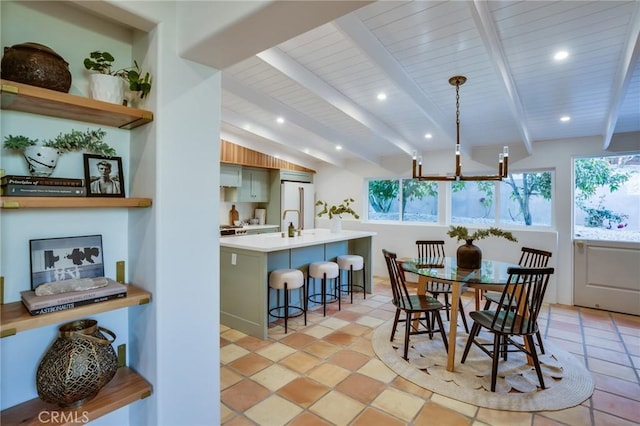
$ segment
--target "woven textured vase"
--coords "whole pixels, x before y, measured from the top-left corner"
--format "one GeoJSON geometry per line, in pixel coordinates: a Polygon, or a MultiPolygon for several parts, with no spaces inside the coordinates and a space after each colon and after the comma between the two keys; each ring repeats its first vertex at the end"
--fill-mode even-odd
{"type": "Polygon", "coordinates": [[[457,264],[458,268],[467,269],[478,269],[481,267],[482,257],[482,252],[479,247],[473,245],[473,240],[466,240],[466,244],[459,246],[456,253],[457,257],[457,264]]]}
{"type": "Polygon", "coordinates": [[[71,74],[68,68],[68,63],[58,54],[50,48],[38,43],[28,42],[4,48],[4,55],[1,62],[1,73],[2,79],[4,79],[67,93],[70,89],[72,78],[71,74]]]}
{"type": "Polygon", "coordinates": [[[111,344],[116,338],[114,333],[98,325],[96,320],[82,319],[62,325],[59,329],[59,336],[45,354],[38,367],[36,378],[37,391],[39,396],[43,401],[57,404],[64,407],[81,405],[95,396],[115,375],[117,368],[117,357],[111,344]],[[112,339],[107,341],[101,330],[110,335],[112,339]]]}

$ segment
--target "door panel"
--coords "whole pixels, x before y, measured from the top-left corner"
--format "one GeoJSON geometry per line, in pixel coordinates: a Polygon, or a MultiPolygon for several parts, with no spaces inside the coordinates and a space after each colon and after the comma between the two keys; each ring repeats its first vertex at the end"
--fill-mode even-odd
{"type": "Polygon", "coordinates": [[[574,242],[574,301],[575,305],[631,314],[640,315],[640,244],[602,241],[579,240],[574,242]]]}

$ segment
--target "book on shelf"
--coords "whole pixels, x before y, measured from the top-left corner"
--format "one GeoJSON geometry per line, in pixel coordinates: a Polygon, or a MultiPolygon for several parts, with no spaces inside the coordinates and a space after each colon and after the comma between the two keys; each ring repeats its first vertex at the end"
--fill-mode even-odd
{"type": "Polygon", "coordinates": [[[58,196],[63,197],[86,197],[86,189],[83,187],[59,186],[51,185],[35,185],[37,186],[14,184],[0,185],[0,195],[4,196],[47,197],[54,197],[58,196]]]}
{"type": "Polygon", "coordinates": [[[123,292],[114,294],[95,298],[72,302],[31,310],[28,307],[27,310],[30,315],[34,316],[71,309],[78,307],[87,305],[92,304],[99,303],[110,300],[119,298],[123,298],[127,296],[127,292],[123,292]]]}
{"type": "Polygon", "coordinates": [[[0,178],[0,185],[4,186],[10,184],[14,185],[37,186],[42,185],[59,186],[84,187],[84,180],[79,178],[70,178],[44,177],[21,175],[5,175],[0,178]]]}
{"type": "Polygon", "coordinates": [[[81,291],[71,291],[57,294],[37,296],[34,290],[21,291],[22,302],[29,311],[33,311],[44,308],[72,303],[85,301],[107,296],[123,293],[126,295],[127,289],[126,285],[107,278],[108,284],[102,287],[81,291]]]}

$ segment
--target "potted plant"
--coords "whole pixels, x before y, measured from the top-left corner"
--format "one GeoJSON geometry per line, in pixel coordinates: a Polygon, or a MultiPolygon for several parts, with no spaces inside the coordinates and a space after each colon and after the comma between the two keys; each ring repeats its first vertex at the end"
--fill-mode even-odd
{"type": "Polygon", "coordinates": [[[142,99],[150,93],[152,82],[152,78],[148,72],[143,73],[138,63],[134,59],[134,66],[117,70],[112,69],[115,58],[108,52],[94,51],[90,53],[89,57],[84,59],[84,65],[87,70],[96,71],[91,77],[91,91],[93,99],[103,100],[121,105],[125,95],[123,85],[123,80],[126,84],[129,92],[127,101],[129,105],[136,98],[142,99]]]}
{"type": "Polygon", "coordinates": [[[326,213],[331,221],[331,233],[337,233],[341,232],[341,219],[343,214],[351,214],[355,219],[359,219],[359,215],[351,208],[350,204],[354,202],[354,198],[345,198],[341,204],[329,206],[327,202],[320,200],[316,202],[316,206],[321,206],[324,208],[316,215],[321,218],[326,213]]]}
{"type": "Polygon", "coordinates": [[[479,229],[470,234],[468,229],[463,226],[450,226],[447,235],[453,238],[457,238],[457,241],[464,240],[466,243],[458,248],[456,253],[457,257],[457,264],[459,268],[466,269],[476,269],[480,268],[482,259],[482,253],[479,247],[473,245],[473,241],[483,239],[492,236],[501,237],[513,242],[518,242],[511,232],[502,230],[495,227],[491,227],[487,229],[479,229]]]}
{"type": "Polygon", "coordinates": [[[66,152],[77,151],[83,151],[109,157],[116,155],[116,150],[103,141],[106,132],[102,129],[92,130],[87,129],[86,133],[78,130],[73,130],[68,133],[61,133],[53,139],[45,140],[41,143],[36,139],[32,139],[21,135],[17,136],[9,135],[5,137],[4,143],[3,147],[8,150],[19,151],[24,157],[27,163],[31,175],[36,176],[47,176],[51,175],[56,166],[59,155],[66,152]]]}

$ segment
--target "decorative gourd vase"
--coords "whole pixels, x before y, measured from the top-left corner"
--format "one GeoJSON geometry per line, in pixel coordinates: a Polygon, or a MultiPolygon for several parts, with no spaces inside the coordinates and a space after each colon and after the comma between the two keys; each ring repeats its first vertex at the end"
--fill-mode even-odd
{"type": "Polygon", "coordinates": [[[109,330],[98,325],[96,320],[84,319],[64,324],[59,329],[59,336],[46,352],[37,369],[36,380],[37,391],[39,396],[43,401],[57,404],[64,407],[81,405],[97,395],[101,388],[105,386],[114,376],[118,367],[117,357],[111,344],[116,338],[115,334],[109,330]],[[101,331],[110,335],[111,340],[107,340],[101,331]]]}
{"type": "Polygon", "coordinates": [[[25,148],[23,154],[28,166],[29,172],[32,176],[43,177],[47,177],[52,174],[56,166],[60,154],[59,151],[53,148],[35,145],[25,148]]]}
{"type": "Polygon", "coordinates": [[[124,97],[124,82],[121,77],[105,74],[95,73],[90,75],[90,90],[92,99],[122,105],[124,97]]]}
{"type": "Polygon", "coordinates": [[[330,228],[330,232],[333,233],[341,233],[342,231],[342,224],[341,219],[339,216],[335,216],[331,219],[330,228]]]}
{"type": "Polygon", "coordinates": [[[463,269],[478,269],[481,267],[482,257],[482,253],[479,247],[473,245],[473,240],[466,240],[466,244],[459,246],[456,253],[457,257],[457,267],[463,269]]]}
{"type": "Polygon", "coordinates": [[[50,48],[42,44],[30,42],[10,46],[5,48],[0,66],[2,79],[8,80],[62,92],[67,93],[70,88],[72,80],[71,74],[68,68],[68,63],[58,54],[50,48]]]}

